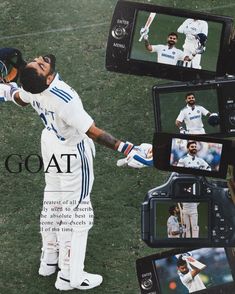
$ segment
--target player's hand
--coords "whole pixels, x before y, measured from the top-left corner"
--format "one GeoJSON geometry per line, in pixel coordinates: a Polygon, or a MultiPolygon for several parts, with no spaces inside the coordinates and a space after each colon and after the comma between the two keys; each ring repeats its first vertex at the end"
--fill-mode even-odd
{"type": "Polygon", "coordinates": [[[12,101],[15,94],[15,93],[19,91],[18,85],[17,84],[12,82],[13,83],[0,83],[0,102],[12,101]]]}
{"type": "Polygon", "coordinates": [[[152,148],[153,148],[151,144],[144,143],[138,146],[134,146],[130,152],[128,154],[126,158],[118,160],[117,162],[117,166],[128,166],[134,168],[141,168],[151,166],[153,166],[153,159],[152,148]]]}
{"type": "Polygon", "coordinates": [[[197,54],[203,54],[205,51],[206,47],[200,46],[194,51],[195,52],[191,55],[195,56],[197,54]]]}
{"type": "Polygon", "coordinates": [[[181,134],[186,134],[188,132],[182,127],[180,127],[179,130],[181,134]]]}
{"type": "Polygon", "coordinates": [[[141,28],[140,33],[140,34],[143,38],[145,40],[149,39],[148,38],[149,28],[143,28],[145,27],[141,28]]]}
{"type": "Polygon", "coordinates": [[[219,125],[220,121],[219,115],[216,113],[211,113],[208,119],[208,124],[214,127],[215,126],[219,125]]]}

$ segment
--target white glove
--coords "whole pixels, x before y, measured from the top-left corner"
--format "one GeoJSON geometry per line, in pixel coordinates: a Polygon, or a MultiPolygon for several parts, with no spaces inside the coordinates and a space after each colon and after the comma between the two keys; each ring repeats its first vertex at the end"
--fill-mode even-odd
{"type": "Polygon", "coordinates": [[[181,134],[186,134],[188,132],[182,127],[179,128],[181,134]]]}
{"type": "Polygon", "coordinates": [[[127,156],[126,158],[118,160],[117,162],[117,166],[129,166],[135,168],[141,168],[149,166],[153,166],[153,161],[152,148],[153,148],[151,144],[143,143],[139,146],[135,146],[127,156]]]}
{"type": "Polygon", "coordinates": [[[141,27],[140,33],[141,37],[145,38],[143,39],[146,40],[148,39],[149,28],[147,28],[143,27],[142,29],[141,27]]]}
{"type": "Polygon", "coordinates": [[[192,257],[192,253],[191,252],[187,252],[182,254],[182,259],[185,260],[189,257],[192,257]]]}
{"type": "Polygon", "coordinates": [[[14,96],[19,90],[18,86],[17,84],[12,82],[13,83],[0,83],[0,102],[13,101],[14,96]]]}

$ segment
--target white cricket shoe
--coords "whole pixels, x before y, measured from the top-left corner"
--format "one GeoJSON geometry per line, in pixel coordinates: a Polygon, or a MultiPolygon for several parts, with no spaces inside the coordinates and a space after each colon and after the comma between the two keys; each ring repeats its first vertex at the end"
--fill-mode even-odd
{"type": "Polygon", "coordinates": [[[59,290],[64,291],[72,290],[74,289],[70,284],[70,280],[67,279],[63,277],[62,273],[61,272],[60,270],[57,275],[57,279],[55,283],[55,288],[59,290]]]}
{"type": "Polygon", "coordinates": [[[94,288],[98,286],[102,283],[103,279],[101,275],[86,273],[88,272],[83,272],[83,281],[79,286],[73,287],[70,284],[70,280],[66,279],[63,277],[61,272],[58,272],[57,279],[55,285],[56,289],[63,291],[66,291],[74,289],[84,290],[88,290],[94,288]]]}
{"type": "Polygon", "coordinates": [[[57,268],[57,265],[51,264],[49,265],[43,261],[41,261],[39,271],[38,270],[39,275],[44,276],[49,276],[55,273],[57,268]]]}
{"type": "Polygon", "coordinates": [[[88,272],[83,272],[83,281],[79,286],[75,287],[80,290],[86,290],[94,288],[98,286],[102,283],[103,279],[104,278],[100,275],[87,273],[88,272]]]}

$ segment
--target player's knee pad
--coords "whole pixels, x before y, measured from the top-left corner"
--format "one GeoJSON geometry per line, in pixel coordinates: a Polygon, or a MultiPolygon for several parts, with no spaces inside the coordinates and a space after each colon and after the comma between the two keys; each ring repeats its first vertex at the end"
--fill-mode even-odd
{"type": "Polygon", "coordinates": [[[57,264],[58,260],[58,246],[57,237],[55,233],[42,233],[41,231],[42,241],[42,248],[41,261],[42,261],[46,262],[44,263],[57,264]]]}

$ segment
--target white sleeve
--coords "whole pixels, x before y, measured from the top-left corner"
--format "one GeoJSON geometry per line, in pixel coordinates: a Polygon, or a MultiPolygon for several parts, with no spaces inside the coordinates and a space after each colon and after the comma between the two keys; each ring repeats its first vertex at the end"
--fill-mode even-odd
{"type": "Polygon", "coordinates": [[[162,46],[163,45],[152,45],[152,51],[150,52],[154,53],[152,52],[157,52],[158,53],[162,46]]]}
{"type": "Polygon", "coordinates": [[[189,272],[186,274],[181,276],[181,279],[183,283],[187,284],[192,281],[193,278],[191,272],[189,272]]]}
{"type": "Polygon", "coordinates": [[[186,31],[186,27],[189,21],[189,19],[185,20],[180,26],[181,27],[178,27],[177,31],[178,33],[182,33],[186,34],[187,32],[186,31]]]}
{"type": "Polygon", "coordinates": [[[179,159],[179,160],[177,164],[178,167],[184,167],[185,166],[183,158],[179,159]]]}
{"type": "Polygon", "coordinates": [[[201,113],[205,116],[210,112],[208,110],[201,106],[201,113]]]}
{"type": "Polygon", "coordinates": [[[33,95],[27,92],[21,88],[20,87],[19,95],[20,99],[24,102],[27,103],[31,103],[32,98],[31,95],[33,95]]]}
{"type": "Polygon", "coordinates": [[[83,105],[81,100],[78,95],[64,107],[63,108],[59,115],[68,125],[72,126],[78,130],[81,133],[85,134],[94,122],[90,115],[84,110],[83,105]]]}
{"type": "Polygon", "coordinates": [[[208,23],[206,21],[202,21],[202,28],[201,33],[206,34],[204,35],[208,36],[208,23]]]}
{"type": "Polygon", "coordinates": [[[184,115],[183,110],[181,110],[177,118],[176,119],[177,121],[182,122],[184,121],[184,115]]]}

